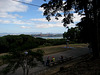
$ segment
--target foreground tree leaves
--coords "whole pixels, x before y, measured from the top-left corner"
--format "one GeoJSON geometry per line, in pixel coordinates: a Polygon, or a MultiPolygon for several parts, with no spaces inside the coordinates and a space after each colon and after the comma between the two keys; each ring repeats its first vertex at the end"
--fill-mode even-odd
{"type": "Polygon", "coordinates": [[[95,58],[99,57],[100,49],[100,24],[99,26],[100,22],[100,17],[99,19],[100,13],[100,1],[98,0],[50,0],[45,4],[41,5],[42,8],[44,8],[44,16],[46,16],[46,18],[49,22],[51,19],[50,17],[55,16],[55,20],[56,18],[58,21],[58,17],[60,16],[56,16],[58,12],[59,13],[60,11],[60,14],[64,17],[62,21],[62,22],[65,28],[66,27],[67,29],[67,24],[73,23],[73,15],[70,14],[78,13],[79,15],[83,15],[85,16],[85,20],[78,24],[81,34],[82,36],[83,34],[83,38],[81,39],[84,39],[87,43],[91,44],[92,49],[93,51],[93,55],[95,58]],[[74,9],[74,11],[71,10],[74,9]]]}
{"type": "Polygon", "coordinates": [[[3,59],[6,63],[7,61],[7,66],[4,68],[2,72],[5,74],[8,74],[10,72],[14,73],[19,67],[22,67],[23,73],[23,75],[28,75],[29,74],[29,70],[34,67],[37,66],[37,62],[40,61],[42,62],[43,60],[42,56],[43,58],[43,53],[45,53],[41,50],[37,50],[36,52],[32,52],[31,50],[26,50],[28,51],[21,51],[11,52],[10,54],[3,56],[2,60],[3,59]]]}

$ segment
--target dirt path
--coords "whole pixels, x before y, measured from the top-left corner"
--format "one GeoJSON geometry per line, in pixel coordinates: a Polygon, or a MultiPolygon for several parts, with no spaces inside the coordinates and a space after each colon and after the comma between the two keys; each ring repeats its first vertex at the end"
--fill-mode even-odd
{"type": "MultiPolygon", "coordinates": [[[[85,54],[89,53],[89,52],[88,48],[73,48],[70,50],[66,51],[53,54],[47,55],[46,54],[43,58],[44,61],[46,61],[46,59],[48,56],[52,57],[53,55],[56,59],[56,60],[62,55],[65,57],[71,57],[72,56],[74,58],[78,57],[85,54]]],[[[32,69],[31,68],[29,75],[38,75],[39,73],[40,72],[49,68],[45,66],[40,64],[41,65],[39,65],[36,67],[32,69]]],[[[22,68],[20,68],[13,74],[10,73],[10,74],[7,75],[23,75],[22,68]]],[[[1,66],[0,69],[3,69],[1,68],[5,66],[1,66]]],[[[2,75],[1,73],[0,75],[2,75]]]]}

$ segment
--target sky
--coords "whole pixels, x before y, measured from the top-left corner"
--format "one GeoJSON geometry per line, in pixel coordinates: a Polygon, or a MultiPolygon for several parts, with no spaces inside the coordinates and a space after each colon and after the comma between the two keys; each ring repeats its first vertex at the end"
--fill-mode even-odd
{"type": "MultiPolygon", "coordinates": [[[[51,17],[51,21],[49,23],[45,18],[45,16],[43,16],[43,10],[44,12],[43,8],[39,7],[38,6],[40,6],[45,2],[42,0],[15,0],[15,1],[13,0],[0,0],[0,33],[24,33],[22,32],[27,33],[31,32],[35,33],[33,32],[37,33],[35,32],[44,33],[63,33],[67,30],[66,29],[61,22],[63,18],[64,17],[60,17],[59,20],[55,20],[55,18],[53,17],[51,17]],[[18,2],[16,2],[16,1],[20,1],[32,4],[39,5],[37,6],[33,6],[31,5],[25,4],[18,2]]],[[[72,24],[67,25],[70,27],[75,27],[75,24],[79,22],[82,17],[83,16],[80,16],[76,13],[74,13],[74,19],[73,17],[74,23],[72,24]]]]}

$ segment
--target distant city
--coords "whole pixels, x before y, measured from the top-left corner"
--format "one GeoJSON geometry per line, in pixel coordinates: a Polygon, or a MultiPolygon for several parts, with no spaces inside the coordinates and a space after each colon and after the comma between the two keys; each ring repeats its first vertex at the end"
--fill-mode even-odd
{"type": "Polygon", "coordinates": [[[21,35],[19,34],[32,35],[34,37],[44,37],[42,38],[49,37],[47,38],[51,37],[55,37],[58,38],[56,37],[61,38],[63,37],[63,34],[61,33],[44,33],[34,32],[30,32],[28,33],[0,33],[0,37],[7,35],[21,35]]]}

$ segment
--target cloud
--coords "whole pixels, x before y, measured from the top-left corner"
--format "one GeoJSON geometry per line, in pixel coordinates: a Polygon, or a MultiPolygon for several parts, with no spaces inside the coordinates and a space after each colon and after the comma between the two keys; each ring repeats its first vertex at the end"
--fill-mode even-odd
{"type": "Polygon", "coordinates": [[[41,24],[37,24],[36,27],[39,28],[45,28],[58,27],[63,27],[62,23],[58,23],[52,24],[53,23],[45,24],[47,23],[43,23],[41,24]]]}
{"type": "Polygon", "coordinates": [[[31,21],[27,20],[20,20],[14,19],[13,21],[12,19],[12,24],[16,24],[23,25],[31,25],[35,24],[31,21]]]}
{"type": "Polygon", "coordinates": [[[30,29],[32,27],[24,26],[20,26],[21,28],[26,29],[30,29]]]}
{"type": "Polygon", "coordinates": [[[27,6],[15,1],[11,0],[0,0],[0,12],[25,12],[26,11],[28,7],[27,6]]]}
{"type": "MultiPolygon", "coordinates": [[[[37,19],[30,19],[30,21],[38,21],[43,22],[47,22],[49,21],[45,19],[47,18],[39,18],[37,19]]],[[[55,17],[51,17],[50,23],[51,22],[61,22],[61,20],[65,17],[59,17],[59,20],[56,20],[55,17]]]]}
{"type": "Polygon", "coordinates": [[[42,7],[38,8],[38,11],[44,12],[44,8],[40,8],[42,7]]]}
{"type": "MultiPolygon", "coordinates": [[[[63,24],[64,23],[56,23],[54,24],[50,23],[48,24],[44,23],[38,24],[40,23],[36,24],[36,27],[39,28],[46,28],[59,27],[64,27],[63,24]]],[[[67,25],[68,26],[71,28],[71,27],[75,27],[76,25],[72,23],[67,25]]]]}
{"type": "Polygon", "coordinates": [[[74,16],[73,21],[76,22],[80,22],[82,20],[80,19],[86,16],[83,16],[77,14],[79,13],[74,13],[73,16],[74,16]]]}
{"type": "MultiPolygon", "coordinates": [[[[59,17],[59,20],[56,20],[55,17],[51,17],[51,19],[49,23],[45,18],[31,19],[30,20],[34,22],[35,21],[36,22],[40,22],[37,24],[35,24],[37,28],[44,28],[57,27],[63,27],[63,23],[60,22],[62,21],[64,17],[59,17]]],[[[74,23],[68,24],[66,25],[70,27],[75,27],[76,25],[76,23],[80,22],[81,18],[85,17],[83,16],[78,15],[78,13],[74,13],[73,15],[73,19],[74,23]]]]}
{"type": "Polygon", "coordinates": [[[67,25],[69,28],[74,27],[76,27],[76,24],[72,23],[67,25]]]}
{"type": "MultiPolygon", "coordinates": [[[[28,8],[28,6],[23,4],[19,2],[16,2],[16,0],[15,1],[13,0],[0,0],[0,17],[3,18],[18,18],[16,17],[21,18],[23,17],[17,14],[10,14],[8,13],[17,12],[26,12],[28,8]]],[[[21,0],[21,1],[29,3],[33,1],[31,0],[21,0]]]]}
{"type": "MultiPolygon", "coordinates": [[[[86,16],[81,16],[77,14],[79,13],[73,13],[73,21],[76,22],[80,22],[82,20],[80,19],[86,16]]],[[[59,20],[57,20],[56,21],[55,17],[51,17],[50,23],[51,22],[57,22],[58,21],[58,22],[63,20],[64,16],[60,17],[59,16],[59,20]]],[[[39,8],[38,11],[41,11],[43,14],[44,10],[43,8],[39,8]]],[[[70,11],[70,12],[74,12],[76,10],[72,8],[70,11]]],[[[46,19],[45,20],[43,19],[44,20],[40,19],[37,19],[37,21],[45,21],[46,19]]],[[[60,12],[58,13],[62,13],[64,12],[60,12]]],[[[65,2],[64,0],[63,3],[65,2]]],[[[33,18],[33,20],[34,20],[34,19],[33,18]]],[[[35,20],[36,20],[36,19],[35,18],[35,20]]]]}
{"type": "Polygon", "coordinates": [[[22,0],[23,2],[27,2],[28,3],[32,2],[32,0],[22,0]]]}
{"type": "Polygon", "coordinates": [[[0,18],[12,18],[12,19],[17,18],[21,18],[24,17],[17,14],[13,14],[15,15],[11,14],[5,13],[0,13],[0,18]]]}
{"type": "Polygon", "coordinates": [[[0,23],[4,24],[8,24],[12,22],[8,20],[0,20],[0,23]]]}
{"type": "Polygon", "coordinates": [[[4,20],[0,19],[0,23],[5,24],[13,24],[26,25],[33,25],[34,23],[30,21],[22,20],[12,19],[14,20],[4,20]]]}
{"type": "Polygon", "coordinates": [[[63,18],[59,18],[59,20],[56,20],[55,17],[51,17],[51,19],[50,22],[47,21],[46,18],[30,19],[30,21],[36,22],[35,24],[37,28],[63,27],[63,24],[61,23],[61,21],[63,18]],[[38,23],[37,22],[38,22],[38,23]]]}
{"type": "MultiPolygon", "coordinates": [[[[81,16],[77,14],[79,13],[74,13],[73,16],[73,20],[76,24],[76,22],[80,22],[82,20],[80,19],[86,16],[81,16]]],[[[61,22],[63,20],[64,16],[60,17],[59,16],[57,21],[55,18],[56,17],[51,17],[50,23],[51,22],[61,22]]],[[[49,22],[45,19],[47,18],[40,18],[36,19],[29,19],[32,21],[36,21],[45,22],[49,22]]]]}
{"type": "MultiPolygon", "coordinates": [[[[63,23],[60,22],[62,21],[64,17],[59,17],[59,20],[56,20],[55,17],[51,17],[51,19],[49,23],[45,18],[33,19],[30,20],[32,21],[37,21],[41,24],[36,24],[36,27],[39,28],[44,28],[57,27],[63,27],[63,23]]],[[[78,22],[80,22],[81,18],[85,17],[83,16],[78,15],[78,13],[74,13],[73,15],[73,19],[74,23],[68,24],[66,25],[70,27],[75,27],[78,22]]]]}
{"type": "Polygon", "coordinates": [[[47,18],[40,18],[36,19],[30,19],[30,21],[36,21],[45,22],[49,22],[45,19],[47,18]]]}
{"type": "MultiPolygon", "coordinates": [[[[29,25],[33,26],[33,25],[37,28],[45,28],[58,27],[63,27],[63,23],[61,23],[61,19],[62,21],[63,17],[59,18],[59,20],[55,20],[55,18],[54,17],[50,17],[53,19],[49,22],[44,18],[33,19],[27,20],[16,20],[18,19],[10,20],[0,20],[0,23],[10,24],[14,24],[25,25],[29,25]]],[[[77,14],[74,14],[74,21],[75,23],[68,24],[69,27],[75,27],[75,24],[81,20],[79,19],[83,18],[81,17],[77,14]]],[[[31,27],[21,26],[21,28],[29,28],[31,27]]]]}
{"type": "MultiPolygon", "coordinates": [[[[29,24],[32,24],[30,22],[27,21],[24,21],[24,20],[19,20],[17,18],[22,18],[23,16],[18,15],[16,12],[26,12],[28,8],[28,6],[21,3],[19,2],[16,2],[16,0],[14,1],[14,0],[0,0],[0,23],[2,23],[2,24],[28,24],[29,25],[29,24]],[[15,13],[14,12],[15,12],[15,13]],[[16,14],[15,14],[16,13],[16,14]]],[[[29,3],[32,2],[32,0],[19,0],[25,2],[29,3]]]]}

